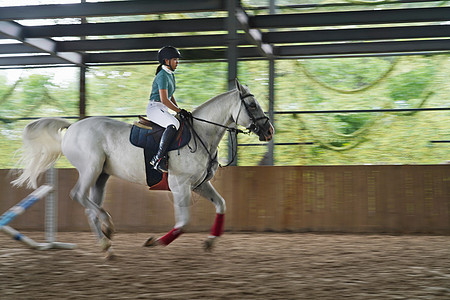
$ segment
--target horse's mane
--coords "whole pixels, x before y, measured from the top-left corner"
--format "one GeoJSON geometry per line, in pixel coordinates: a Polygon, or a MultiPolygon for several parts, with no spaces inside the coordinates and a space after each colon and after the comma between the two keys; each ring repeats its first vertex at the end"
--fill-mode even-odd
{"type": "Polygon", "coordinates": [[[195,109],[194,108],[193,113],[198,113],[202,111],[211,107],[211,104],[230,94],[237,91],[234,89],[229,91],[228,91],[218,95],[206,101],[199,106],[195,109]]]}

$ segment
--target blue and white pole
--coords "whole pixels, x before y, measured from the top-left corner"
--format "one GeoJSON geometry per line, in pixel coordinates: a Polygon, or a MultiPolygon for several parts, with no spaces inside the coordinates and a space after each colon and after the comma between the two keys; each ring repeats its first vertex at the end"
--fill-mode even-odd
{"type": "MultiPolygon", "coordinates": [[[[65,249],[73,249],[77,246],[73,244],[55,242],[54,239],[55,226],[54,219],[55,219],[54,210],[46,211],[46,217],[50,219],[52,223],[52,230],[50,233],[50,239],[48,238],[49,242],[43,243],[39,243],[28,237],[11,227],[7,225],[18,216],[22,214],[37,201],[43,198],[54,190],[51,185],[43,185],[29,195],[17,204],[4,213],[0,218],[0,231],[1,231],[9,235],[14,239],[23,243],[34,249],[43,250],[54,248],[65,249]]],[[[51,201],[55,201],[54,197],[51,201]]]]}
{"type": "Polygon", "coordinates": [[[9,223],[18,216],[25,212],[26,208],[27,209],[40,199],[46,196],[49,192],[53,190],[53,187],[48,185],[43,185],[36,190],[6,212],[0,217],[0,229],[9,223]]]}
{"type": "Polygon", "coordinates": [[[10,222],[18,216],[22,214],[30,207],[36,202],[40,199],[44,197],[53,190],[53,187],[48,185],[43,185],[29,195],[17,204],[4,213],[0,218],[0,230],[9,235],[13,237],[13,239],[20,241],[32,248],[41,250],[50,248],[48,243],[38,243],[31,239],[9,226],[7,226],[10,222]]]}

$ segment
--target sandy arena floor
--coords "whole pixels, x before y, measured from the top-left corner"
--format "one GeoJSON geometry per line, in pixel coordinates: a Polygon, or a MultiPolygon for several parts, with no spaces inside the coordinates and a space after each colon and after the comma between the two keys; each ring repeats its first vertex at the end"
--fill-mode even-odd
{"type": "MultiPolygon", "coordinates": [[[[168,247],[148,249],[141,246],[150,234],[121,233],[115,236],[115,248],[118,258],[114,261],[105,261],[92,235],[85,233],[59,233],[59,241],[77,243],[77,250],[34,251],[0,233],[0,299],[208,299],[435,299],[450,299],[450,236],[412,236],[316,234],[226,233],[218,242],[213,253],[204,253],[201,243],[207,234],[185,234],[168,247]]],[[[31,237],[43,241],[43,233],[26,233],[31,237]]]]}

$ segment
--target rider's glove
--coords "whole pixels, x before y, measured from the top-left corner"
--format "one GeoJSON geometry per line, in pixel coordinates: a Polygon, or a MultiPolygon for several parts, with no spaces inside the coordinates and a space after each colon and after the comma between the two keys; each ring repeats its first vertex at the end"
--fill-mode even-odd
{"type": "Polygon", "coordinates": [[[184,119],[188,119],[192,118],[192,114],[184,109],[182,109],[177,113],[184,119]]]}

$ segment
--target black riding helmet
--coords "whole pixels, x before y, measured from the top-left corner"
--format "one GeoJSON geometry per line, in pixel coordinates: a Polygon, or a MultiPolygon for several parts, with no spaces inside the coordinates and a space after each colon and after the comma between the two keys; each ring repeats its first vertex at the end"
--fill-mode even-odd
{"type": "Polygon", "coordinates": [[[174,47],[172,46],[165,46],[158,51],[158,59],[159,63],[164,65],[165,63],[165,59],[169,59],[168,60],[175,58],[180,58],[181,56],[180,52],[174,47]]]}

